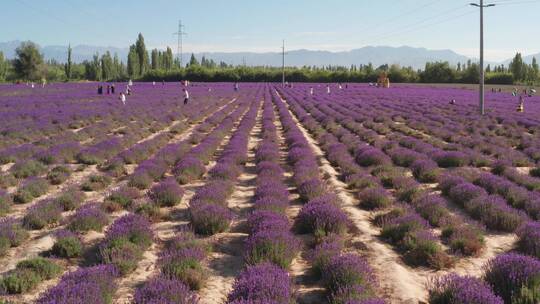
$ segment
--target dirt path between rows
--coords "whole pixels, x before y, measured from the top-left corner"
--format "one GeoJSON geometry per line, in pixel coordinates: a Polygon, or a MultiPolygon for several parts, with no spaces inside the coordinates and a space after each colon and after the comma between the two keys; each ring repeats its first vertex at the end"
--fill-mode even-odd
{"type": "MultiPolygon", "coordinates": [[[[342,207],[349,215],[359,232],[359,235],[353,238],[353,242],[360,242],[365,245],[366,249],[364,253],[377,275],[383,297],[391,303],[417,303],[421,301],[425,301],[427,297],[427,292],[425,285],[428,279],[433,273],[433,271],[421,268],[414,269],[408,266],[403,263],[400,256],[394,251],[390,245],[386,244],[379,240],[380,229],[371,224],[372,214],[357,207],[358,202],[352,193],[346,189],[346,185],[338,179],[339,174],[331,165],[325,157],[323,152],[314,139],[297,119],[289,108],[289,112],[312,148],[318,159],[321,166],[321,170],[327,178],[327,182],[333,187],[343,203],[342,207]]],[[[282,101],[288,105],[286,101],[282,99],[282,101]]]]}
{"type": "Polygon", "coordinates": [[[200,299],[199,304],[224,304],[232,288],[235,279],[244,267],[244,261],[243,257],[244,247],[244,241],[247,236],[243,228],[246,218],[252,207],[252,199],[254,195],[256,180],[255,150],[260,140],[262,118],[261,120],[261,105],[259,105],[255,126],[251,131],[249,135],[247,161],[244,167],[243,173],[238,178],[233,194],[228,200],[228,206],[237,216],[230,227],[229,231],[217,234],[209,238],[209,240],[213,246],[212,252],[207,260],[207,267],[210,271],[204,287],[199,292],[200,299]]]}

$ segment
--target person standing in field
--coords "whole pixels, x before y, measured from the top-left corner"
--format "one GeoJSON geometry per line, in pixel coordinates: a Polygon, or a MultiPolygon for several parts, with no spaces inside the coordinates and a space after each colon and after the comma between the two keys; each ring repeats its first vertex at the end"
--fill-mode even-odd
{"type": "Polygon", "coordinates": [[[313,95],[314,91],[313,87],[310,87],[310,95],[313,95]]]}
{"type": "Polygon", "coordinates": [[[524,101],[523,96],[520,95],[519,98],[519,102],[518,106],[516,110],[518,111],[516,112],[524,112],[524,101]]]}
{"type": "Polygon", "coordinates": [[[189,93],[187,89],[185,88],[181,89],[183,90],[184,98],[184,105],[187,105],[189,101],[189,93]]]}
{"type": "Polygon", "coordinates": [[[126,97],[125,95],[122,91],[120,94],[119,100],[120,98],[120,100],[123,104],[125,107],[126,97]]]}
{"type": "Polygon", "coordinates": [[[330,94],[330,87],[331,86],[327,85],[327,94],[330,94]]]}
{"type": "Polygon", "coordinates": [[[239,86],[237,81],[234,86],[234,90],[237,91],[239,90],[239,86]]]}
{"type": "Polygon", "coordinates": [[[128,86],[132,86],[133,84],[132,80],[130,79],[129,78],[128,85],[128,86]]]}
{"type": "Polygon", "coordinates": [[[107,94],[108,96],[110,93],[110,88],[111,90],[110,85],[107,85],[107,92],[106,90],[107,94]]]}
{"type": "Polygon", "coordinates": [[[115,86],[113,83],[111,86],[111,94],[115,94],[115,86]]]}

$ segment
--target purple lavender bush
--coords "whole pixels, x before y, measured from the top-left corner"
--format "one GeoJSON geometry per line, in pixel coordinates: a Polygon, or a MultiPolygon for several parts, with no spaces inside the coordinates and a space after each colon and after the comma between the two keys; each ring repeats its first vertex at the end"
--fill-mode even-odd
{"type": "Polygon", "coordinates": [[[228,296],[227,303],[246,303],[241,301],[251,301],[247,303],[292,303],[294,298],[293,297],[292,282],[288,272],[270,263],[264,263],[256,265],[249,266],[236,278],[231,292],[228,296]]]}
{"type": "Polygon", "coordinates": [[[523,253],[540,259],[540,223],[531,221],[524,224],[517,230],[518,240],[518,245],[519,251],[523,253]]]}
{"type": "Polygon", "coordinates": [[[108,224],[109,220],[108,216],[101,208],[100,203],[89,203],[77,209],[76,211],[68,220],[67,228],[71,231],[75,232],[100,231],[102,230],[104,226],[108,224]]]}
{"type": "Polygon", "coordinates": [[[164,207],[171,207],[176,205],[180,203],[182,199],[184,192],[183,190],[173,178],[168,178],[163,181],[159,184],[155,186],[150,190],[148,194],[151,199],[158,205],[164,207]]]}
{"type": "Polygon", "coordinates": [[[27,212],[22,221],[24,227],[28,229],[32,229],[37,230],[41,229],[48,225],[56,223],[61,219],[61,214],[63,210],[55,201],[51,200],[43,200],[30,207],[27,212]]]}
{"type": "Polygon", "coordinates": [[[504,301],[500,297],[496,296],[488,285],[476,278],[464,276],[459,276],[455,274],[451,274],[436,279],[431,282],[429,287],[429,303],[436,304],[447,304],[451,303],[460,304],[504,304],[504,301]]]}
{"type": "Polygon", "coordinates": [[[84,267],[63,276],[58,284],[41,295],[37,301],[38,304],[76,303],[85,303],[106,304],[110,303],[116,289],[115,279],[119,276],[117,270],[111,265],[100,265],[91,267],[84,267]]]}
{"type": "Polygon", "coordinates": [[[149,281],[135,291],[134,300],[134,304],[159,304],[163,303],[176,304],[196,304],[199,302],[196,294],[189,289],[185,284],[178,280],[165,278],[160,276],[149,281]]]}
{"type": "Polygon", "coordinates": [[[540,261],[534,258],[514,253],[506,253],[498,256],[488,262],[486,268],[484,279],[492,288],[496,295],[500,296],[506,303],[538,303],[540,300],[540,293],[538,293],[540,286],[540,261]]]}

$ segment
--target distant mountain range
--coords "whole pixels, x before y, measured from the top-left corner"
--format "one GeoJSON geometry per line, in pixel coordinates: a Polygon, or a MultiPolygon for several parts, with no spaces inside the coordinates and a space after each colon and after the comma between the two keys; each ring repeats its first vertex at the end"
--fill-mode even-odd
{"type": "MultiPolygon", "coordinates": [[[[424,48],[417,48],[405,46],[399,47],[375,46],[370,46],[352,50],[339,52],[308,50],[303,49],[287,51],[286,56],[286,66],[318,66],[335,65],[346,66],[372,63],[376,67],[383,64],[398,64],[402,66],[410,66],[414,68],[423,68],[426,62],[447,61],[454,65],[459,62],[463,63],[470,59],[474,61],[474,59],[459,54],[451,50],[431,50],[424,48]]],[[[281,66],[281,53],[275,52],[258,53],[250,52],[206,52],[194,54],[200,60],[203,55],[208,59],[212,59],[217,62],[223,61],[229,64],[239,65],[244,63],[251,66],[281,66]]],[[[80,62],[91,59],[95,53],[103,54],[107,51],[118,55],[121,60],[126,60],[129,48],[106,47],[100,46],[78,45],[73,47],[72,57],[74,62],[80,62]]],[[[67,55],[67,46],[53,46],[41,46],[41,51],[47,59],[53,59],[60,62],[65,62],[67,55]]],[[[11,41],[9,42],[0,42],[0,49],[7,58],[14,58],[15,50],[21,41],[11,41]]],[[[540,60],[540,53],[524,57],[525,61],[531,63],[533,56],[540,60]]],[[[184,54],[182,62],[188,62],[190,54],[184,54]]],[[[502,62],[507,64],[510,60],[502,62]]]]}

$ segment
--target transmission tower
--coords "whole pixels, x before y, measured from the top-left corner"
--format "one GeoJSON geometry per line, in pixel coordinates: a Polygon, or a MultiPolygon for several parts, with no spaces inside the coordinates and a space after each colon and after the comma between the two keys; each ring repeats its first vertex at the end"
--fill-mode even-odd
{"type": "Polygon", "coordinates": [[[177,36],[177,59],[179,63],[180,67],[182,67],[182,56],[183,56],[182,52],[183,36],[187,35],[187,33],[183,31],[184,27],[181,20],[179,20],[178,29],[178,31],[172,34],[177,36]]]}

